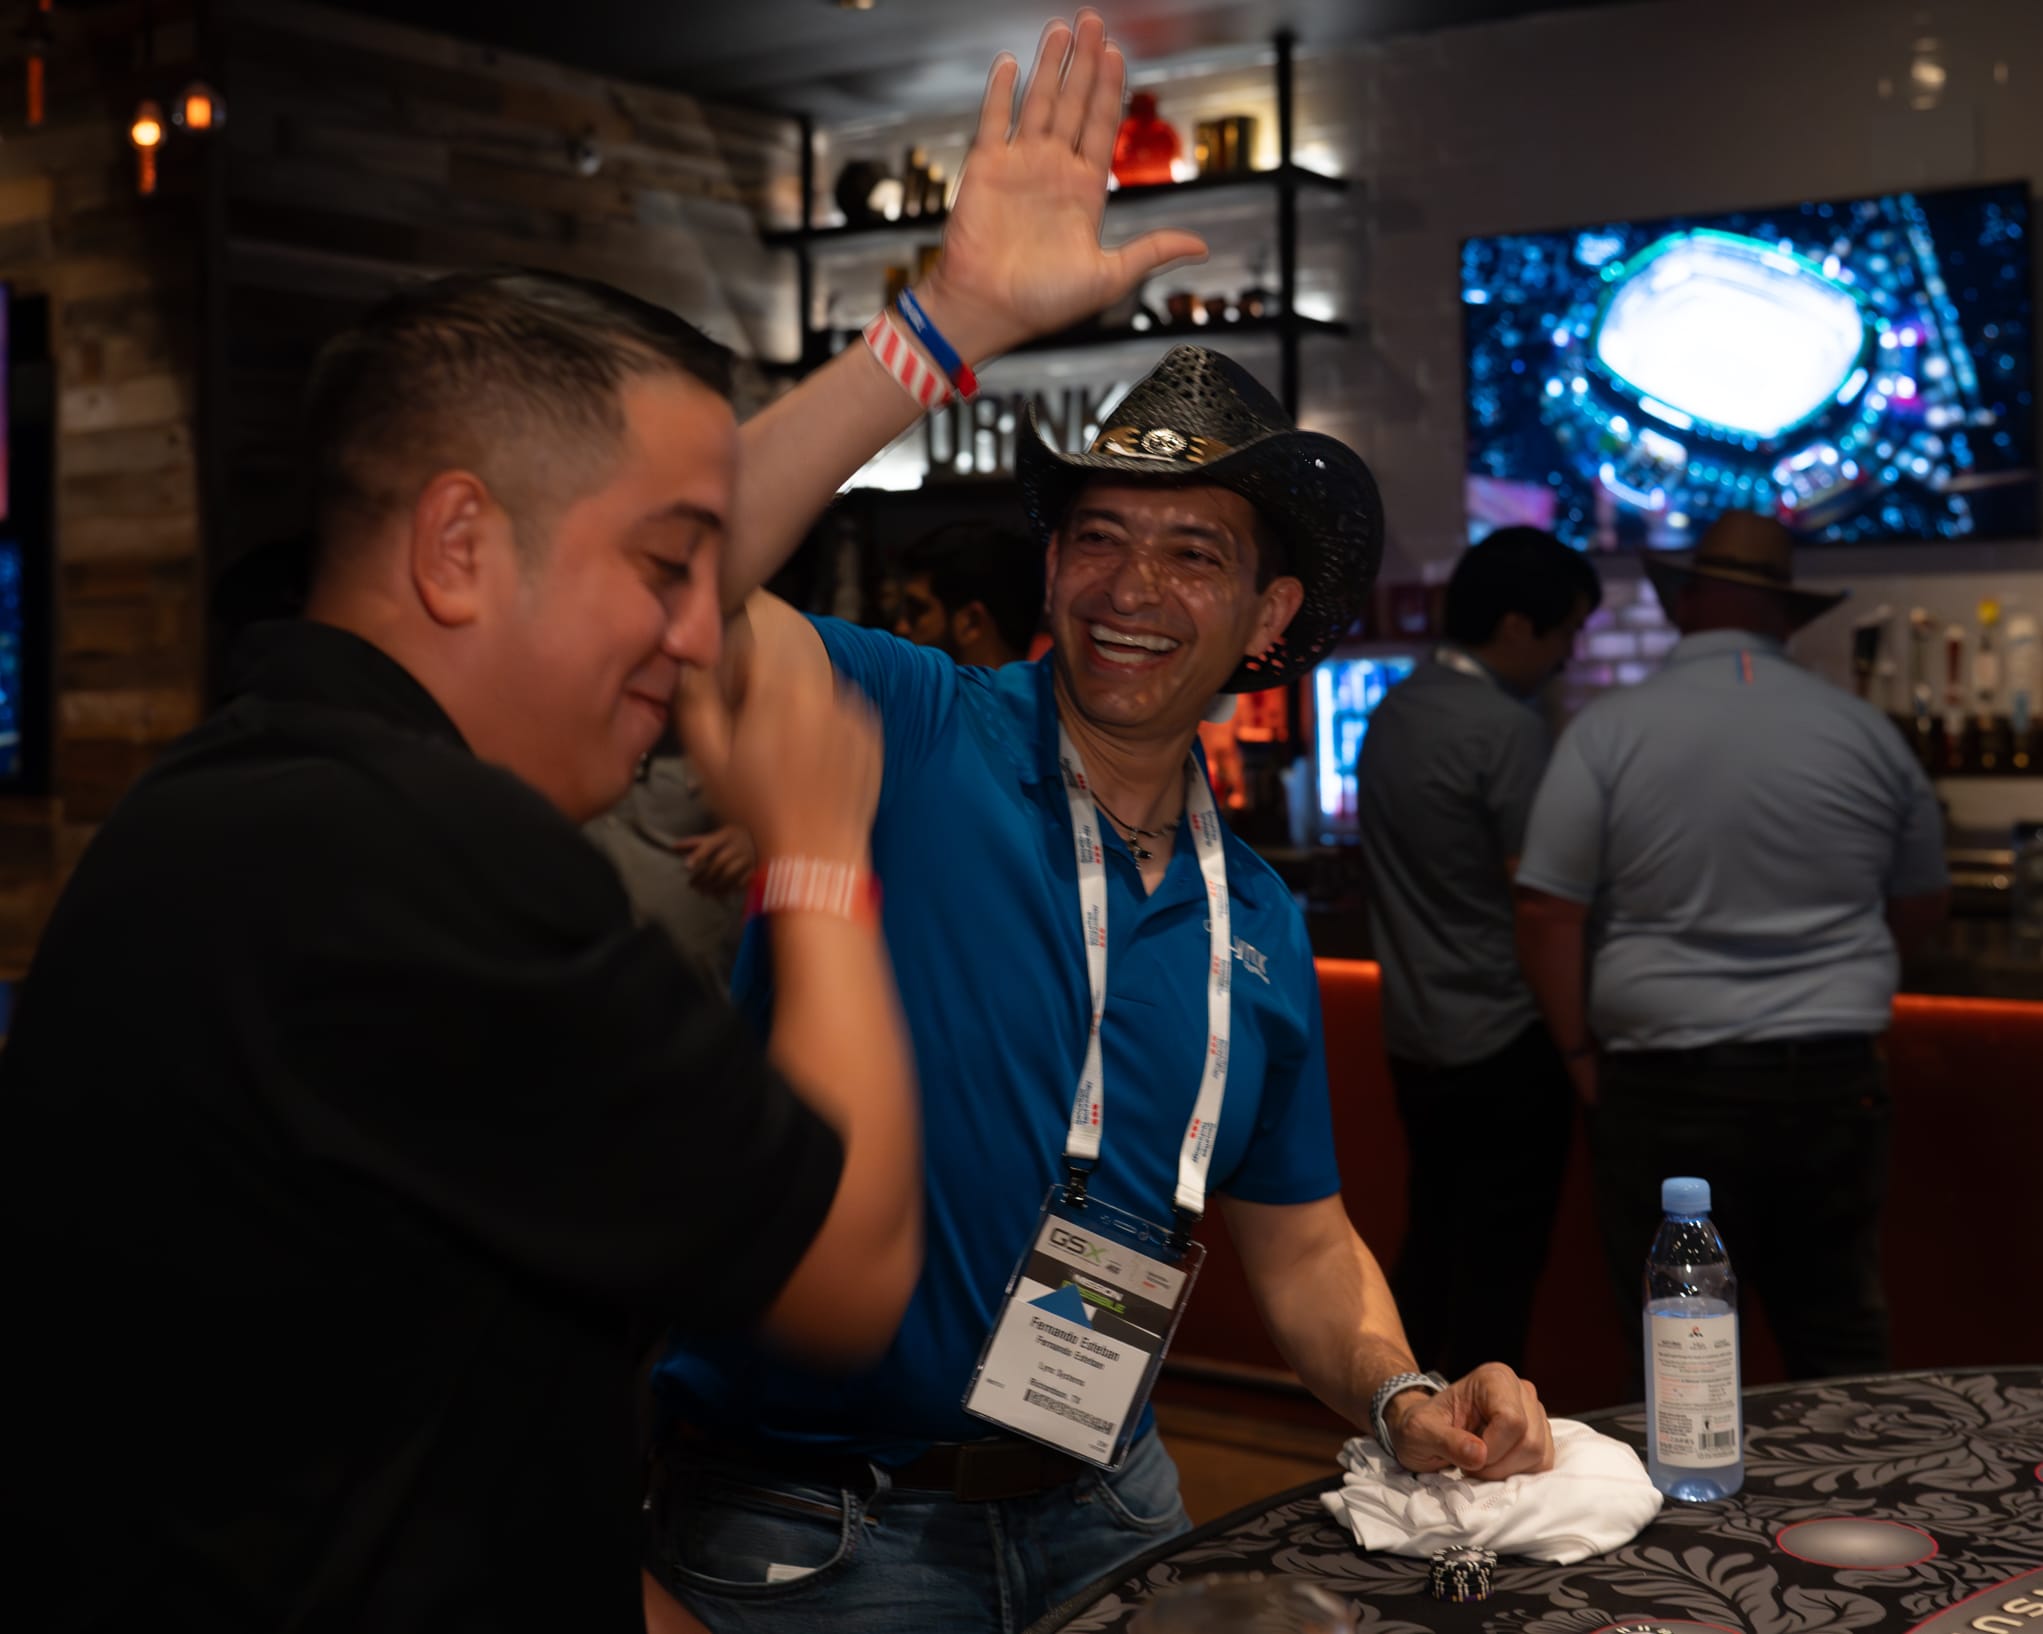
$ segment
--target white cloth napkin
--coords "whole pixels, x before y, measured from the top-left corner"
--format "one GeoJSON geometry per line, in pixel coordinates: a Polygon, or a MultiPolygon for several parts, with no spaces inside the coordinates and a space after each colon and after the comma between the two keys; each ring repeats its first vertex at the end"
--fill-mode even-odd
{"type": "Polygon", "coordinates": [[[1658,1513],[1663,1500],[1635,1450],[1574,1420],[1551,1420],[1556,1455],[1553,1469],[1492,1482],[1470,1479],[1458,1470],[1418,1476],[1405,1470],[1371,1438],[1353,1438],[1343,1449],[1340,1462],[1349,1472],[1341,1488],[1322,1495],[1324,1505],[1368,1550],[1426,1557],[1442,1549],[1465,1545],[1567,1565],[1630,1542],[1658,1513]]]}

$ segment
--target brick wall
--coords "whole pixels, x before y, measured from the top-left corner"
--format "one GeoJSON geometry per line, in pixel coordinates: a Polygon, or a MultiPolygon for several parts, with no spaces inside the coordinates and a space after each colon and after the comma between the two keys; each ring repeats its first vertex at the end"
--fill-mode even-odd
{"type": "MultiPolygon", "coordinates": [[[[0,802],[0,982],[24,970],[59,887],[101,819],[165,745],[197,720],[208,698],[207,589],[218,568],[305,525],[295,461],[296,406],[306,364],[326,334],[400,280],[461,266],[513,262],[603,278],[675,308],[745,355],[792,356],[796,332],[792,264],[758,242],[758,222],[795,216],[797,138],[793,124],[291,0],[106,0],[55,9],[47,125],[23,128],[21,42],[10,24],[0,35],[0,280],[51,298],[58,401],[58,735],[51,797],[0,802]],[[168,102],[197,71],[198,11],[206,24],[207,70],[229,108],[209,175],[202,143],[180,136],[165,147],[160,192],[139,199],[126,127],[141,94],[168,102]],[[602,153],[594,176],[577,171],[574,148],[588,141],[602,153]],[[220,318],[205,322],[208,289],[220,318]]],[[[746,370],[740,388],[763,398],[765,376],[746,370]]]]}
{"type": "MultiPolygon", "coordinates": [[[[317,347],[365,306],[404,280],[463,267],[517,264],[601,279],[678,311],[745,356],[792,357],[796,349],[794,281],[787,257],[760,244],[758,222],[796,215],[799,138],[791,120],[730,109],[299,0],[220,0],[231,111],[227,186],[226,464],[233,502],[224,524],[223,556],[230,559],[304,529],[296,438],[298,394],[317,347]],[[600,161],[593,175],[578,172],[575,150],[586,143],[600,161]]],[[[740,388],[763,397],[764,377],[748,371],[740,388]]]]}

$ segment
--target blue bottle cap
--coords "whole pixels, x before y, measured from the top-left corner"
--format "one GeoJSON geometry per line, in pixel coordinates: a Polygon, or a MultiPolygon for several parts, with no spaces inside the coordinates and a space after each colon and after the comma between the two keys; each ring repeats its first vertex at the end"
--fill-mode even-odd
{"type": "Polygon", "coordinates": [[[1671,1177],[1663,1180],[1661,1196],[1663,1209],[1667,1215],[1687,1219],[1701,1218],[1709,1213],[1711,1206],[1711,1192],[1708,1180],[1694,1177],[1671,1177]]]}

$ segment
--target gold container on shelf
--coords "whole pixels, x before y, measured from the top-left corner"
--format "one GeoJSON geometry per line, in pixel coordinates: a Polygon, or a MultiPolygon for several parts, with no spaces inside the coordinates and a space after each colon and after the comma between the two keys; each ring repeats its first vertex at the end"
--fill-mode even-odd
{"type": "Polygon", "coordinates": [[[1242,173],[1253,168],[1257,122],[1253,116],[1239,115],[1199,122],[1195,128],[1194,156],[1199,175],[1208,176],[1242,173]]]}

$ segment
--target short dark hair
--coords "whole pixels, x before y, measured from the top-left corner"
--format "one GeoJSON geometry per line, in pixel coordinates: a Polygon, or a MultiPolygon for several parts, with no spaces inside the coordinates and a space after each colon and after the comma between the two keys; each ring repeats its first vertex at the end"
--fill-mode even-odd
{"type": "Polygon", "coordinates": [[[1552,533],[1526,525],[1497,529],[1462,555],[1446,591],[1444,633],[1449,640],[1468,647],[1488,644],[1507,614],[1520,613],[1542,636],[1563,623],[1572,615],[1578,598],[1585,598],[1591,611],[1602,603],[1602,586],[1589,558],[1559,541],[1552,533]]]}
{"type": "Polygon", "coordinates": [[[1044,551],[1024,534],[990,524],[970,521],[948,524],[922,535],[904,549],[897,564],[901,578],[927,574],[932,592],[948,611],[958,611],[976,601],[984,606],[1002,640],[1015,651],[1026,653],[1039,627],[1044,599],[1044,551]]]}
{"type": "Polygon", "coordinates": [[[630,379],[665,372],[681,373],[729,399],[732,369],[730,352],[669,311],[605,284],[548,272],[505,269],[457,274],[406,286],[325,345],[313,367],[304,410],[316,535],[322,558],[345,535],[382,519],[437,470],[469,467],[497,489],[515,524],[530,524],[579,497],[624,433],[619,391],[630,379]]]}

